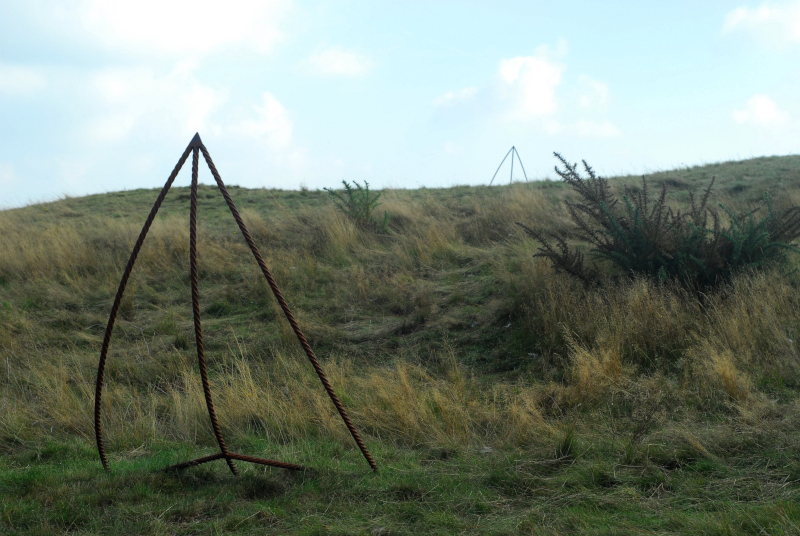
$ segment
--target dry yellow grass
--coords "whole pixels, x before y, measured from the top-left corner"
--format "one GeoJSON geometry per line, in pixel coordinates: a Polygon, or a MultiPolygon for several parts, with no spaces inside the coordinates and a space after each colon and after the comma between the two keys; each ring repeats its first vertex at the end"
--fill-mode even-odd
{"type": "MultiPolygon", "coordinates": [[[[550,429],[537,408],[538,386],[501,383],[487,389],[450,355],[445,376],[435,376],[421,366],[402,362],[361,372],[349,360],[329,360],[324,368],[356,422],[372,437],[405,446],[440,445],[523,445],[548,434],[550,429]]],[[[263,359],[253,359],[242,346],[226,353],[212,384],[215,404],[225,431],[235,439],[254,433],[279,444],[323,436],[349,445],[351,438],[304,356],[273,350],[263,359]]],[[[4,438],[29,441],[74,434],[92,440],[91,414],[93,405],[93,361],[66,354],[51,362],[19,360],[13,365],[6,363],[7,380],[1,401],[0,432],[4,438]]],[[[214,444],[201,387],[195,364],[176,353],[163,358],[159,379],[146,387],[109,381],[104,399],[104,425],[111,447],[137,444],[163,438],[214,444]]],[[[135,375],[138,367],[119,364],[113,376],[135,375]]]]}
{"type": "MultiPolygon", "coordinates": [[[[272,196],[261,206],[244,208],[243,215],[291,303],[313,342],[326,345],[325,367],[358,426],[374,439],[404,445],[521,445],[553,435],[565,413],[582,405],[599,407],[622,393],[636,404],[647,405],[655,393],[702,408],[726,406],[747,410],[765,402],[761,386],[797,376],[800,303],[791,278],[775,272],[739,275],[725,291],[699,300],[678,287],[636,279],[594,291],[553,272],[543,260],[531,258],[537,247],[518,232],[515,221],[555,229],[566,221],[557,189],[515,185],[504,190],[472,192],[466,198],[401,191],[385,191],[381,208],[390,214],[388,235],[361,230],[330,205],[290,205],[272,196]],[[462,350],[481,344],[474,331],[502,346],[510,339],[499,337],[512,325],[523,341],[507,351],[516,353],[518,375],[484,376],[464,363],[462,350]],[[420,331],[433,334],[426,338],[409,338],[420,331]]],[[[74,434],[90,439],[95,357],[110,300],[142,220],[80,212],[80,202],[71,200],[46,211],[36,207],[0,213],[0,292],[6,305],[0,318],[0,382],[0,436],[11,442],[74,434]]],[[[212,387],[223,426],[234,438],[257,432],[279,443],[321,435],[347,444],[348,435],[309,366],[296,351],[294,338],[234,227],[202,222],[199,235],[201,296],[236,328],[205,315],[221,347],[212,352],[212,387]],[[258,312],[230,313],[244,303],[262,304],[258,312]],[[267,341],[260,333],[270,330],[278,334],[267,341]]],[[[184,217],[174,210],[155,223],[140,256],[112,346],[104,421],[111,445],[130,445],[163,437],[210,443],[212,439],[191,348],[186,271],[188,231],[184,217]],[[176,342],[188,336],[188,350],[176,342]]]]}

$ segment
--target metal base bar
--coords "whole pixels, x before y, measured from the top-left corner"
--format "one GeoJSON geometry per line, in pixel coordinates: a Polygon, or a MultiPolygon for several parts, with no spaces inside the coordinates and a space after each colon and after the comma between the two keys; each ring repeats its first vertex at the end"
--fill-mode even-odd
{"type": "Polygon", "coordinates": [[[228,451],[227,456],[221,453],[211,455],[199,458],[167,467],[163,471],[177,470],[181,470],[199,465],[219,459],[231,459],[292,470],[305,470],[304,466],[288,463],[229,452],[228,451]]]}

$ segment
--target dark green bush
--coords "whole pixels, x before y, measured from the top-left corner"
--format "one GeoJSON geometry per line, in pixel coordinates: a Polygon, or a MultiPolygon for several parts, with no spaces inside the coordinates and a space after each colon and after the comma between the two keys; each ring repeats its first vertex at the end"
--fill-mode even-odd
{"type": "Polygon", "coordinates": [[[744,214],[735,214],[722,205],[718,205],[728,217],[729,223],[723,227],[719,211],[708,206],[714,180],[705,190],[699,200],[690,193],[690,205],[685,212],[667,207],[667,185],[662,183],[658,196],[651,197],[648,181],[643,176],[641,190],[635,192],[626,186],[622,200],[612,194],[608,180],[598,176],[587,163],[582,161],[588,178],[581,177],[577,170],[577,164],[571,164],[558,154],[554,153],[565,169],[555,168],[556,172],[579,196],[579,202],[567,202],[567,209],[575,225],[571,232],[559,235],[548,235],[520,223],[527,233],[542,244],[537,255],[549,259],[555,268],[589,283],[599,283],[605,278],[595,262],[589,268],[582,253],[569,243],[576,240],[589,245],[589,253],[595,260],[608,261],[612,268],[612,275],[645,275],[660,280],[676,279],[699,291],[707,289],[729,280],[732,274],[743,269],[756,269],[785,263],[787,251],[800,251],[790,243],[800,237],[800,206],[776,214],[767,193],[764,198],[768,213],[764,218],[756,218],[759,208],[744,214]]]}

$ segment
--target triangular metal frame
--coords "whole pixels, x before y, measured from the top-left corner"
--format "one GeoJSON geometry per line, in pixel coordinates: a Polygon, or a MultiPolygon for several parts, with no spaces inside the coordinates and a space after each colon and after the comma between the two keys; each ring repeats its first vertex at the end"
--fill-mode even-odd
{"type": "Polygon", "coordinates": [[[105,364],[115,321],[126,286],[135,262],[150,227],[164,199],[187,158],[192,153],[192,178],[190,202],[190,273],[195,339],[202,384],[210,421],[220,449],[219,453],[192,460],[168,467],[167,469],[182,469],[219,459],[225,459],[233,475],[239,474],[233,460],[237,460],[295,470],[304,469],[299,465],[233,453],[226,446],[215,412],[207,372],[201,329],[197,272],[196,225],[199,153],[201,152],[245,240],[316,373],[355,441],[373,471],[377,471],[377,466],[363,442],[327,378],[319,362],[296,321],[227,190],[200,136],[196,133],[180,158],[156,200],[135,244],[121,279],[110,314],[101,349],[96,382],[94,417],[94,426],[98,451],[104,469],[110,470],[104,446],[101,419],[101,406],[105,364]]]}
{"type": "Polygon", "coordinates": [[[513,145],[506,154],[497,169],[490,182],[490,187],[501,167],[510,154],[512,156],[511,163],[510,179],[509,184],[513,183],[513,177],[514,157],[516,157],[523,171],[524,176],[526,181],[528,181],[527,175],[518,152],[513,145]]]}

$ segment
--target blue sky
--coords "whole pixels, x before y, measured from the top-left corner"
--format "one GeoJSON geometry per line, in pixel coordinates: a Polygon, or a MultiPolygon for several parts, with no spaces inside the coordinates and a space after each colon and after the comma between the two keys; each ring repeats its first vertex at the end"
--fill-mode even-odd
{"type": "MultiPolygon", "coordinates": [[[[0,208],[92,193],[161,185],[195,132],[199,131],[226,183],[250,187],[308,188],[335,187],[343,180],[369,181],[372,186],[413,188],[487,183],[509,147],[516,146],[530,178],[552,177],[553,150],[574,161],[585,159],[603,174],[632,174],[703,163],[800,152],[800,2],[647,1],[479,2],[231,0],[139,0],[135,2],[100,0],[1,0],[0,5],[0,208]]],[[[498,180],[508,181],[507,168],[498,180]]]]}

